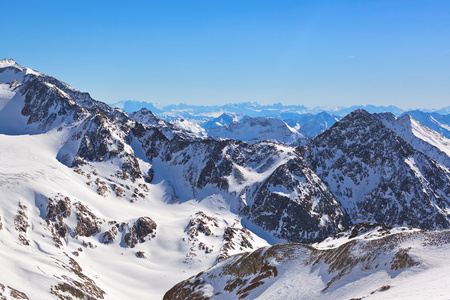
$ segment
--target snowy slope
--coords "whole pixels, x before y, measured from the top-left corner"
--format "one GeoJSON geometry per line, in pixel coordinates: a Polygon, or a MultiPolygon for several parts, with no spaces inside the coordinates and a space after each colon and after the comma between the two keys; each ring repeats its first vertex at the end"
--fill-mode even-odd
{"type": "Polygon", "coordinates": [[[449,168],[450,168],[450,139],[445,137],[431,129],[423,125],[409,115],[406,114],[399,118],[397,118],[391,114],[387,113],[376,115],[383,123],[416,149],[438,162],[449,168]]]}
{"type": "MultiPolygon", "coordinates": [[[[0,191],[3,200],[0,207],[0,215],[3,228],[0,232],[0,258],[2,266],[9,270],[0,274],[0,283],[18,289],[32,299],[47,299],[52,288],[69,285],[76,288],[74,281],[81,282],[83,291],[89,291],[90,279],[104,293],[105,299],[143,299],[160,299],[163,293],[176,282],[212,264],[223,251],[225,228],[232,228],[238,232],[242,230],[238,216],[230,212],[220,196],[211,196],[205,199],[187,201],[181,204],[168,204],[163,200],[168,196],[163,184],[149,185],[143,179],[131,180],[120,180],[113,176],[120,168],[102,163],[90,164],[74,169],[69,168],[56,160],[57,153],[67,132],[63,130],[30,136],[12,136],[0,135],[0,171],[0,191]],[[157,225],[155,237],[131,248],[124,243],[124,239],[131,225],[140,217],[150,217],[157,225]],[[68,231],[64,238],[54,231],[56,223],[48,220],[49,198],[56,200],[69,197],[73,206],[71,216],[62,219],[68,231]],[[100,222],[98,231],[91,235],[74,233],[79,226],[89,227],[91,223],[81,221],[76,213],[75,202],[83,203],[95,216],[96,222],[100,222]],[[212,235],[205,234],[205,230],[195,233],[185,231],[199,211],[213,219],[212,235]],[[112,243],[107,245],[101,243],[104,234],[115,227],[115,222],[126,225],[112,243]],[[77,264],[89,280],[70,268],[77,264]],[[21,219],[26,225],[24,231],[18,224],[21,219]],[[136,257],[140,250],[147,258],[136,257]],[[207,246],[212,252],[205,251],[207,246]]],[[[248,245],[254,248],[267,244],[247,231],[245,237],[248,245]]],[[[96,298],[104,298],[91,293],[84,292],[96,298]]],[[[233,246],[239,253],[238,241],[233,246]]]]}
{"type": "Polygon", "coordinates": [[[171,120],[170,123],[177,127],[189,132],[193,133],[199,137],[206,136],[206,130],[203,128],[198,124],[192,120],[185,119],[181,118],[178,118],[171,120]]]}
{"type": "Polygon", "coordinates": [[[416,110],[414,111],[408,111],[407,113],[422,124],[437,132],[445,137],[450,139],[450,114],[429,113],[416,110]]]}
{"type": "Polygon", "coordinates": [[[344,241],[334,240],[338,245],[323,247],[320,243],[315,245],[293,244],[279,244],[250,253],[234,256],[176,285],[164,295],[164,299],[185,299],[194,296],[198,299],[359,299],[367,298],[374,299],[446,299],[450,290],[446,280],[450,267],[450,256],[449,231],[429,232],[405,229],[390,231],[377,228],[362,237],[348,239],[344,241]]]}

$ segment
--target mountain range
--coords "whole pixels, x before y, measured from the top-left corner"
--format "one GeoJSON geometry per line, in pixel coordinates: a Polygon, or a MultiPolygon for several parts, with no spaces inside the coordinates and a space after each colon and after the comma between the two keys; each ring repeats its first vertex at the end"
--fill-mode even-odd
{"type": "MultiPolygon", "coordinates": [[[[388,113],[374,114],[359,108],[344,116],[322,112],[292,115],[294,107],[287,109],[284,115],[250,115],[252,104],[243,110],[216,115],[217,106],[196,112],[187,105],[177,105],[195,118],[178,116],[162,118],[162,108],[155,107],[141,108],[129,113],[96,100],[51,76],[21,66],[12,60],[2,60],[0,65],[0,261],[7,271],[0,274],[0,298],[11,299],[256,299],[280,298],[293,299],[301,293],[306,299],[327,298],[397,297],[403,293],[414,295],[409,287],[423,281],[427,285],[419,295],[449,293],[444,274],[448,273],[448,237],[450,225],[449,139],[408,114],[399,117],[388,113]],[[213,118],[203,117],[206,110],[213,118]]],[[[446,122],[430,114],[444,128],[446,122]]],[[[273,110],[284,106],[274,103],[273,110]]]]}
{"type": "Polygon", "coordinates": [[[121,101],[110,106],[120,108],[131,114],[141,110],[145,111],[149,110],[159,117],[199,136],[218,136],[237,139],[248,142],[257,142],[260,135],[260,140],[268,139],[293,145],[301,145],[329,128],[343,117],[353,111],[360,108],[372,113],[383,113],[388,112],[397,117],[405,115],[410,115],[424,125],[450,139],[450,107],[432,111],[428,110],[416,110],[406,111],[394,106],[385,106],[363,105],[348,107],[320,108],[322,107],[310,108],[300,105],[293,105],[285,106],[281,104],[267,105],[261,105],[257,103],[241,103],[218,106],[196,106],[183,104],[177,105],[160,106],[150,103],[134,101],[121,101]],[[256,128],[250,128],[248,124],[254,124],[256,128]],[[272,121],[268,122],[262,122],[263,119],[272,121]]]}

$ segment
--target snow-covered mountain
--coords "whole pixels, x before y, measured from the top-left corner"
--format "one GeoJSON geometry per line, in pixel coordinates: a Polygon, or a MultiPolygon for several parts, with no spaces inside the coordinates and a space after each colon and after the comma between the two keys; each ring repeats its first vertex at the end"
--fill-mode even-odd
{"type": "MultiPolygon", "coordinates": [[[[415,149],[370,113],[360,110],[351,113],[303,147],[287,146],[298,134],[283,121],[267,118],[250,118],[239,122],[262,133],[267,123],[269,129],[264,138],[254,135],[256,140],[249,143],[234,139],[203,137],[188,131],[184,125],[176,121],[177,126],[144,109],[129,115],[121,109],[114,109],[52,77],[21,66],[11,60],[2,60],[0,66],[0,261],[5,271],[0,274],[0,297],[31,299],[159,299],[175,284],[218,263],[215,270],[249,254],[242,253],[256,250],[258,254],[269,253],[274,249],[298,247],[304,251],[320,252],[322,247],[291,244],[259,249],[280,242],[316,243],[341,233],[346,238],[344,227],[364,221],[374,221],[392,226],[412,226],[423,229],[450,228],[450,172],[448,168],[415,149]],[[287,138],[280,143],[279,137],[287,138]]],[[[260,285],[257,274],[253,282],[237,283],[231,292],[246,290],[246,283],[260,285]]],[[[355,269],[349,268],[349,276],[357,276],[355,269]]],[[[398,255],[389,247],[388,257],[398,255]]],[[[276,257],[289,260],[281,251],[276,257]]],[[[328,259],[320,263],[329,264],[328,259]]]]}
{"type": "Polygon", "coordinates": [[[119,111],[101,110],[102,105],[80,106],[70,95],[59,88],[63,83],[51,84],[47,81],[50,77],[20,66],[13,61],[3,61],[0,70],[3,77],[1,99],[3,106],[0,112],[0,179],[0,190],[2,201],[0,205],[0,260],[6,271],[0,275],[0,293],[8,299],[17,295],[34,299],[74,297],[123,299],[142,298],[145,294],[157,300],[174,283],[210,265],[219,258],[268,244],[242,226],[240,217],[226,208],[229,206],[222,195],[211,193],[205,198],[190,198],[181,203],[171,203],[175,193],[164,180],[151,184],[152,179],[159,176],[145,157],[145,151],[133,139],[134,134],[154,133],[164,140],[169,139],[156,128],[137,123],[119,111]]]}
{"type": "Polygon", "coordinates": [[[382,123],[378,118],[363,110],[357,110],[348,115],[310,142],[302,151],[305,158],[310,164],[312,169],[327,185],[353,223],[364,221],[384,223],[389,226],[411,226],[426,229],[433,229],[450,228],[450,170],[414,148],[382,123]]]}
{"type": "Polygon", "coordinates": [[[207,121],[201,124],[201,125],[205,130],[209,130],[215,127],[223,127],[221,126],[229,125],[234,122],[238,122],[244,119],[248,118],[248,116],[232,114],[230,113],[224,113],[219,116],[209,121],[207,121]]]}
{"type": "Polygon", "coordinates": [[[262,141],[272,141],[277,143],[294,144],[301,140],[306,139],[303,135],[280,119],[264,117],[257,117],[255,118],[247,118],[240,122],[233,122],[229,125],[211,128],[208,132],[208,136],[228,138],[244,141],[250,143],[254,143],[262,141]]]}
{"type": "Polygon", "coordinates": [[[283,240],[313,241],[336,233],[342,228],[343,216],[335,200],[318,178],[311,174],[293,148],[269,143],[261,143],[253,146],[231,140],[221,141],[194,138],[172,125],[157,119],[148,112],[132,116],[137,119],[147,117],[145,125],[132,119],[122,111],[109,108],[49,76],[24,68],[12,61],[2,61],[2,86],[0,119],[2,203],[0,207],[2,247],[0,261],[11,271],[0,276],[0,282],[7,288],[5,293],[18,293],[35,298],[78,296],[96,298],[138,298],[148,294],[157,299],[176,282],[230,255],[267,245],[267,241],[258,237],[254,232],[270,241],[283,240]],[[131,274],[139,274],[137,282],[131,274]],[[24,286],[19,278],[29,282],[24,286]]]}
{"type": "Polygon", "coordinates": [[[442,115],[443,114],[424,112],[417,110],[413,111],[408,111],[407,113],[422,124],[428,127],[446,137],[450,139],[450,114],[442,115]]]}
{"type": "Polygon", "coordinates": [[[313,138],[332,126],[335,123],[342,118],[335,115],[331,115],[325,112],[322,112],[317,114],[296,114],[286,115],[284,121],[300,133],[307,138],[313,138]]]}
{"type": "MultiPolygon", "coordinates": [[[[357,105],[349,107],[343,107],[339,106],[333,107],[317,107],[309,108],[303,105],[284,105],[280,103],[276,103],[271,105],[262,105],[256,102],[251,102],[233,103],[222,105],[210,105],[212,106],[181,104],[164,106],[148,102],[128,100],[111,104],[111,107],[121,108],[128,113],[134,112],[144,108],[151,110],[160,117],[169,119],[178,117],[189,118],[196,118],[210,116],[217,117],[223,113],[228,113],[238,115],[246,115],[250,117],[259,117],[263,116],[284,119],[289,119],[289,115],[316,114],[324,112],[342,117],[355,110],[361,108],[371,113],[390,112],[397,116],[401,115],[405,110],[392,106],[357,105]]],[[[444,108],[438,112],[446,110],[444,108]]]]}
{"type": "Polygon", "coordinates": [[[406,114],[399,118],[389,113],[385,113],[376,115],[383,123],[417,150],[425,154],[429,157],[449,168],[450,168],[450,139],[447,138],[425,126],[407,114],[406,114]]]}
{"type": "Polygon", "coordinates": [[[170,123],[176,126],[177,127],[182,129],[188,132],[190,132],[200,137],[205,136],[207,135],[206,130],[197,123],[191,120],[181,118],[171,119],[170,123]]]}

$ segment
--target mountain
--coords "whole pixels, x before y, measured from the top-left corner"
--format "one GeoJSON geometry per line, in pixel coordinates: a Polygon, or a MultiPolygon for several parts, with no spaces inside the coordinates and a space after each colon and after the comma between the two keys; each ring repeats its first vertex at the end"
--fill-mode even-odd
{"type": "Polygon", "coordinates": [[[312,114],[290,114],[284,121],[290,126],[296,129],[300,133],[307,138],[312,138],[318,135],[323,132],[330,127],[341,118],[335,115],[331,115],[325,112],[322,112],[314,115],[312,114]]]}
{"type": "Polygon", "coordinates": [[[358,109],[362,109],[369,112],[370,113],[378,113],[389,112],[393,114],[398,116],[405,112],[404,110],[392,105],[388,106],[363,105],[353,105],[355,106],[345,107],[337,107],[324,109],[322,110],[339,116],[344,116],[358,109]]]}
{"type": "Polygon", "coordinates": [[[442,115],[446,115],[450,114],[450,106],[446,106],[448,107],[445,107],[441,109],[434,111],[436,113],[442,115]]]}
{"type": "Polygon", "coordinates": [[[233,122],[238,122],[246,118],[248,118],[247,116],[239,115],[228,113],[224,113],[219,116],[209,121],[205,122],[201,125],[205,130],[209,130],[215,127],[223,127],[221,126],[229,125],[233,122]]]}
{"type": "Polygon", "coordinates": [[[181,118],[171,119],[170,123],[176,126],[177,127],[182,129],[188,132],[190,132],[200,137],[202,136],[206,136],[206,130],[198,124],[195,122],[191,120],[181,118]]]}
{"type": "Polygon", "coordinates": [[[292,144],[296,143],[300,139],[304,139],[304,137],[283,121],[275,118],[261,117],[257,117],[255,118],[249,118],[245,119],[240,122],[234,122],[229,125],[211,128],[208,132],[208,136],[235,139],[250,143],[254,143],[262,141],[271,141],[279,143],[292,144]]]}
{"type": "MultiPolygon", "coordinates": [[[[212,116],[217,117],[223,113],[227,113],[239,115],[246,115],[250,117],[260,117],[264,116],[282,119],[289,119],[294,116],[305,114],[316,114],[324,112],[342,117],[355,110],[361,108],[373,113],[390,112],[398,116],[405,112],[405,110],[392,106],[357,105],[349,107],[317,107],[309,108],[303,105],[284,105],[280,103],[276,103],[271,105],[262,105],[256,102],[249,102],[233,103],[222,105],[213,105],[209,106],[203,105],[192,105],[186,104],[168,105],[164,106],[147,102],[135,101],[128,100],[111,104],[111,107],[121,108],[128,113],[134,112],[144,108],[151,110],[159,116],[166,119],[170,119],[180,117],[187,118],[210,117],[212,116]]],[[[445,110],[444,107],[441,111],[445,110]]]]}
{"type": "Polygon", "coordinates": [[[10,295],[45,299],[75,297],[100,299],[107,298],[137,298],[148,294],[158,299],[175,283],[229,256],[268,245],[268,241],[317,241],[338,232],[346,224],[338,203],[320,180],[308,168],[295,149],[267,142],[252,145],[232,140],[220,141],[195,137],[145,111],[130,117],[120,109],[112,109],[50,76],[23,67],[12,61],[2,61],[0,65],[1,82],[0,139],[0,186],[2,197],[0,205],[0,261],[7,271],[0,275],[2,297],[10,295]]]}
{"type": "Polygon", "coordinates": [[[149,102],[142,101],[124,100],[126,101],[121,101],[110,105],[114,108],[119,108],[130,114],[134,112],[138,111],[144,108],[158,114],[163,112],[163,110],[159,106],[149,102]]]}
{"type": "Polygon", "coordinates": [[[382,299],[422,299],[427,298],[438,299],[446,295],[448,289],[446,280],[450,264],[449,246],[450,234],[449,230],[430,232],[404,228],[394,229],[374,224],[367,224],[366,228],[361,226],[351,228],[341,236],[312,245],[298,244],[279,244],[259,249],[253,252],[240,254],[229,258],[213,267],[177,284],[164,295],[164,300],[193,299],[361,299],[367,298],[382,299]]]}
{"type": "Polygon", "coordinates": [[[144,125],[154,128],[156,128],[169,139],[172,139],[176,136],[181,136],[186,139],[191,140],[197,139],[203,135],[201,129],[196,128],[198,132],[193,132],[183,128],[176,126],[183,124],[179,122],[178,124],[175,121],[174,123],[166,121],[158,117],[149,110],[143,107],[140,111],[134,112],[129,115],[130,118],[144,125]]]}
{"type": "Polygon", "coordinates": [[[407,114],[411,116],[422,124],[439,133],[447,138],[450,138],[450,114],[443,115],[436,113],[429,113],[416,110],[414,111],[408,111],[407,114]]]}
{"type": "Polygon", "coordinates": [[[450,140],[420,123],[409,115],[406,114],[399,118],[389,113],[385,113],[376,115],[384,124],[411,145],[417,150],[425,154],[429,157],[449,168],[450,168],[450,140]]]}
{"type": "MultiPolygon", "coordinates": [[[[450,171],[446,167],[418,151],[374,116],[363,110],[354,111],[300,148],[257,137],[251,143],[233,139],[201,137],[183,128],[190,123],[171,118],[175,125],[145,109],[129,114],[122,109],[114,109],[52,77],[19,65],[14,60],[2,60],[0,66],[0,259],[5,271],[0,274],[0,298],[65,299],[73,298],[108,299],[161,298],[172,286],[208,268],[219,268],[248,252],[257,251],[258,256],[278,247],[325,250],[311,243],[341,244],[341,237],[347,240],[353,235],[344,227],[361,228],[361,221],[379,222],[392,226],[413,226],[420,229],[393,228],[392,232],[432,229],[438,241],[440,234],[435,230],[449,227],[450,171]],[[293,244],[274,246],[280,242],[293,244]],[[302,246],[292,243],[310,243],[302,246]]],[[[284,122],[276,118],[257,117],[239,121],[240,125],[267,134],[266,138],[294,140],[298,134],[284,122]]],[[[175,107],[204,120],[186,105],[180,104],[175,107]]],[[[261,109],[257,103],[247,103],[248,111],[261,109]]],[[[273,110],[286,109],[280,103],[266,107],[273,110]]],[[[350,277],[359,275],[357,269],[349,268],[350,277]]],[[[399,255],[387,243],[392,258],[399,255]]],[[[249,284],[260,285],[257,274],[249,284]]],[[[239,281],[231,291],[241,290],[239,281]]],[[[275,257],[289,256],[280,251],[275,257]]],[[[229,128],[232,123],[214,130],[229,128]]],[[[330,250],[331,258],[339,254],[330,250]]],[[[364,229],[356,229],[356,237],[364,229]]]]}
{"type": "Polygon", "coordinates": [[[311,168],[327,185],[353,223],[364,221],[384,223],[389,226],[410,226],[426,229],[450,228],[450,173],[449,169],[434,161],[424,154],[416,150],[404,140],[383,124],[378,118],[363,110],[359,109],[348,115],[310,142],[302,150],[302,154],[309,163],[311,168]]]}

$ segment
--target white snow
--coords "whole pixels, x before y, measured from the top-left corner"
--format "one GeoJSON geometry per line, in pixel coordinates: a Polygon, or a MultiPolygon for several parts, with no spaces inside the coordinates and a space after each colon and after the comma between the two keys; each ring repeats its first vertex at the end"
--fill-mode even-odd
{"type": "MultiPolygon", "coordinates": [[[[39,287],[48,281],[47,287],[58,282],[50,278],[54,275],[71,274],[57,265],[56,259],[66,261],[66,254],[78,262],[86,275],[92,278],[107,294],[106,299],[140,299],[145,294],[147,299],[161,299],[163,294],[176,283],[212,265],[223,242],[221,232],[225,226],[236,222],[237,216],[226,207],[220,197],[213,195],[202,201],[194,199],[178,204],[169,204],[163,201],[167,196],[168,191],[163,183],[148,185],[150,190],[145,199],[132,203],[111,193],[106,198],[97,194],[95,188],[86,185],[86,178],[57,161],[56,157],[67,131],[51,131],[45,134],[11,136],[0,134],[0,193],[1,197],[0,214],[4,229],[0,231],[0,263],[7,272],[0,272],[0,282],[18,289],[34,299],[47,299],[50,292],[39,287]],[[106,220],[102,226],[102,232],[109,230],[108,220],[129,222],[143,216],[151,217],[158,225],[156,238],[132,248],[121,247],[119,241],[107,246],[98,241],[100,234],[92,237],[75,239],[67,238],[62,249],[56,248],[42,218],[45,217],[45,206],[41,209],[39,203],[45,203],[47,197],[51,197],[58,193],[68,196],[73,202],[79,201],[88,206],[96,216],[106,220]],[[217,235],[207,237],[207,244],[213,246],[214,251],[210,254],[195,250],[195,259],[187,263],[185,258],[192,245],[182,240],[187,238],[185,229],[191,218],[198,210],[218,219],[220,224],[217,235]],[[14,227],[14,218],[20,201],[29,208],[27,212],[32,229],[27,231],[27,237],[32,243],[28,246],[19,245],[14,227]],[[83,240],[91,242],[96,248],[85,248],[81,245],[83,240]],[[147,259],[136,258],[136,251],[144,251],[147,259]],[[77,258],[72,253],[80,247],[84,249],[77,258]]],[[[116,171],[114,165],[107,163],[92,163],[99,175],[108,177],[116,171]]],[[[266,242],[254,236],[255,244],[265,246],[266,242]]],[[[75,224],[77,220],[68,218],[65,222],[75,224]]]]}

